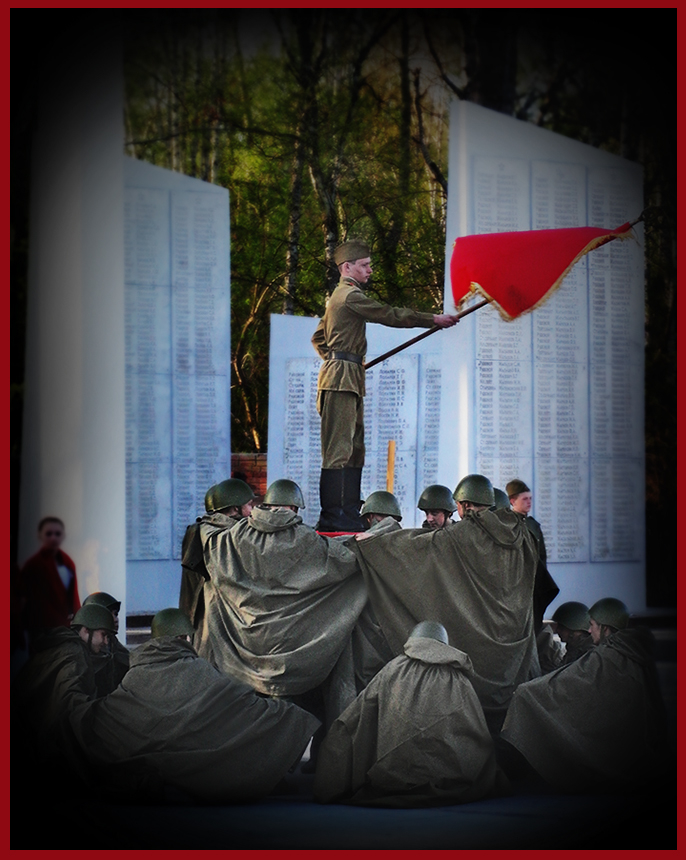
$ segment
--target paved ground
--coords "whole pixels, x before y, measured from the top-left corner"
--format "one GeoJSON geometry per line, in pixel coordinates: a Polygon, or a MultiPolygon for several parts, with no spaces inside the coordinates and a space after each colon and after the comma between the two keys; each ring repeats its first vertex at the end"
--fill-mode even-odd
{"type": "Polygon", "coordinates": [[[287,791],[253,804],[226,806],[199,806],[172,800],[165,805],[134,805],[102,803],[95,798],[84,801],[67,800],[68,786],[60,798],[52,787],[38,785],[30,806],[12,805],[12,849],[219,849],[247,850],[305,849],[334,850],[367,849],[419,850],[426,849],[662,850],[676,849],[676,792],[673,785],[643,796],[565,796],[522,783],[513,784],[513,796],[460,805],[418,810],[393,810],[317,804],[311,800],[312,776],[300,773],[300,767],[288,777],[287,791]]]}
{"type": "MultiPolygon", "coordinates": [[[[96,798],[75,800],[66,784],[59,793],[54,785],[36,785],[24,802],[14,793],[11,808],[11,849],[157,849],[274,850],[278,849],[325,850],[375,849],[408,850],[436,849],[607,850],[677,850],[677,794],[675,781],[641,796],[567,796],[548,791],[539,783],[514,782],[512,796],[459,805],[420,810],[392,810],[316,804],[312,799],[312,776],[301,772],[300,765],[287,779],[280,792],[258,803],[228,806],[197,806],[174,798],[164,805],[135,805],[106,803],[96,798]]],[[[676,738],[676,631],[670,626],[669,631],[656,630],[658,644],[657,665],[672,730],[676,738]]]]}

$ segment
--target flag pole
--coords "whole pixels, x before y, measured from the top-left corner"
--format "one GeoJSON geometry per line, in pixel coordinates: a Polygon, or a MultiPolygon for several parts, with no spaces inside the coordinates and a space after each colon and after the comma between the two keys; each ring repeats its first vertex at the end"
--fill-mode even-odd
{"type": "MultiPolygon", "coordinates": [[[[419,335],[403,343],[389,351],[364,364],[365,370],[367,370],[404,349],[431,335],[437,331],[441,330],[441,326],[434,326],[419,335]]],[[[490,303],[493,299],[484,299],[484,300],[455,315],[458,320],[465,316],[490,303]]]]}

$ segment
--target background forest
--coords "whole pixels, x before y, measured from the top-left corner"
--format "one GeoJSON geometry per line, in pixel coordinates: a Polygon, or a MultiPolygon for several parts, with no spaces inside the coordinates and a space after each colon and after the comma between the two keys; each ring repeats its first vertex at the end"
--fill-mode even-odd
{"type": "Polygon", "coordinates": [[[86,39],[104,38],[120,25],[124,49],[126,154],[229,188],[231,213],[232,367],[232,449],[245,452],[266,450],[267,432],[269,315],[276,312],[320,316],[337,279],[331,252],[346,237],[364,237],[373,247],[375,269],[371,291],[380,300],[437,312],[442,305],[446,233],[448,107],[451,98],[467,99],[641,163],[645,175],[646,281],[646,485],[649,605],[675,605],[676,405],[676,10],[624,9],[621,18],[587,9],[400,9],[59,10],[12,16],[12,427],[13,488],[17,486],[24,352],[22,331],[25,302],[29,171],[28,146],[41,80],[53,61],[68,62],[55,38],[61,30],[86,39]]]}

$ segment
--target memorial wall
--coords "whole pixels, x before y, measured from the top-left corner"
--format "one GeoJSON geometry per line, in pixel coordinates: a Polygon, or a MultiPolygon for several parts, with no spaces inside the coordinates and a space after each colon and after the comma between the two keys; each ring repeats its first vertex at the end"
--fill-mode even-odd
{"type": "Polygon", "coordinates": [[[126,444],[127,593],[129,614],[150,612],[179,602],[181,542],[187,525],[204,513],[204,495],[209,486],[230,476],[230,346],[229,207],[227,190],[131,159],[126,159],[124,209],[125,231],[126,444]]]}
{"type": "MultiPolygon", "coordinates": [[[[556,292],[540,307],[512,322],[504,321],[492,306],[477,312],[457,336],[448,331],[442,347],[470,368],[462,397],[473,406],[473,420],[461,451],[465,469],[486,473],[498,487],[519,476],[533,489],[534,515],[543,526],[551,572],[562,590],[557,602],[574,598],[588,603],[612,593],[623,598],[635,612],[645,608],[643,382],[643,225],[634,227],[636,240],[616,241],[591,252],[573,267],[556,292]]],[[[454,104],[451,117],[450,192],[448,207],[448,264],[454,239],[459,235],[586,226],[613,228],[638,217],[643,208],[641,167],[623,159],[470,104],[454,104]]],[[[449,473],[451,440],[443,433],[442,463],[449,473]]],[[[446,310],[453,309],[448,273],[446,287],[446,310]]],[[[448,402],[444,421],[458,421],[448,402]]]]}
{"type": "MultiPolygon", "coordinates": [[[[368,375],[365,408],[367,456],[362,478],[362,495],[386,486],[387,440],[396,440],[394,491],[400,498],[404,526],[420,525],[423,516],[415,507],[420,492],[429,482],[454,486],[468,472],[486,473],[499,488],[516,476],[529,483],[534,495],[533,515],[543,524],[551,573],[562,590],[555,603],[577,599],[589,604],[610,594],[623,598],[634,612],[645,609],[643,386],[643,266],[642,227],[636,226],[636,241],[615,241],[580,260],[541,308],[507,323],[491,305],[376,366],[368,375]]],[[[618,227],[642,212],[642,170],[637,164],[463,101],[454,105],[451,113],[445,311],[455,312],[448,273],[453,240],[462,235],[585,226],[618,227]]],[[[306,499],[305,521],[314,525],[319,513],[319,418],[316,412],[316,380],[320,362],[309,342],[317,319],[273,316],[271,337],[268,480],[286,476],[301,483],[306,499]]],[[[419,333],[368,324],[369,360],[419,333]]]]}

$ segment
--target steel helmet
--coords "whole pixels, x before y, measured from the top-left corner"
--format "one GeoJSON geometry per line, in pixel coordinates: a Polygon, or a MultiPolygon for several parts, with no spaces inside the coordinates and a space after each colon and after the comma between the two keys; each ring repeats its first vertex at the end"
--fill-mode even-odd
{"type": "Polygon", "coordinates": [[[564,603],[557,607],[552,617],[553,621],[571,630],[588,631],[590,623],[589,611],[587,606],[580,602],[570,601],[564,603]]]}
{"type": "Polygon", "coordinates": [[[619,599],[608,597],[599,600],[591,606],[588,611],[590,618],[600,625],[606,625],[618,629],[623,629],[628,626],[629,616],[629,611],[625,604],[619,599]]]}
{"type": "Polygon", "coordinates": [[[112,633],[116,633],[116,626],[114,618],[111,611],[104,606],[94,603],[90,603],[82,605],[75,614],[71,624],[73,628],[80,627],[84,627],[92,631],[101,629],[112,633]]]}
{"type": "Polygon", "coordinates": [[[395,517],[399,522],[402,518],[401,510],[397,499],[391,492],[380,490],[370,494],[362,506],[360,513],[361,515],[370,514],[380,514],[395,517]]]}
{"type": "Polygon", "coordinates": [[[448,487],[437,484],[433,484],[426,487],[423,491],[417,503],[417,508],[424,511],[429,510],[444,510],[451,513],[457,510],[456,505],[452,494],[448,487]]]}
{"type": "Polygon", "coordinates": [[[121,601],[116,600],[113,596],[105,592],[93,592],[86,597],[83,603],[83,606],[95,604],[103,606],[113,612],[119,612],[121,605],[121,601]]]}
{"type": "Polygon", "coordinates": [[[410,634],[409,638],[430,638],[445,644],[449,644],[447,631],[443,625],[438,622],[426,620],[419,623],[414,627],[410,634]]]}
{"type": "Polygon", "coordinates": [[[305,509],[305,504],[301,489],[294,481],[287,479],[279,479],[270,484],[263,499],[263,504],[272,505],[291,505],[305,509]]]}
{"type": "Polygon", "coordinates": [[[249,485],[241,479],[235,478],[230,478],[210,487],[205,495],[205,508],[207,513],[213,513],[234,506],[239,507],[253,500],[255,495],[249,485]]]}
{"type": "Polygon", "coordinates": [[[195,631],[187,615],[181,610],[177,608],[166,608],[156,613],[151,622],[151,634],[152,638],[158,638],[166,636],[172,637],[188,635],[193,636],[195,631]]]}
{"type": "Polygon", "coordinates": [[[501,489],[493,487],[494,495],[495,498],[494,509],[510,510],[510,503],[509,498],[506,492],[501,489]]]}
{"type": "Polygon", "coordinates": [[[470,474],[461,479],[453,493],[453,497],[456,502],[463,502],[468,501],[478,505],[482,505],[489,507],[495,505],[495,499],[493,486],[490,480],[486,476],[478,474],[470,474]]]}

